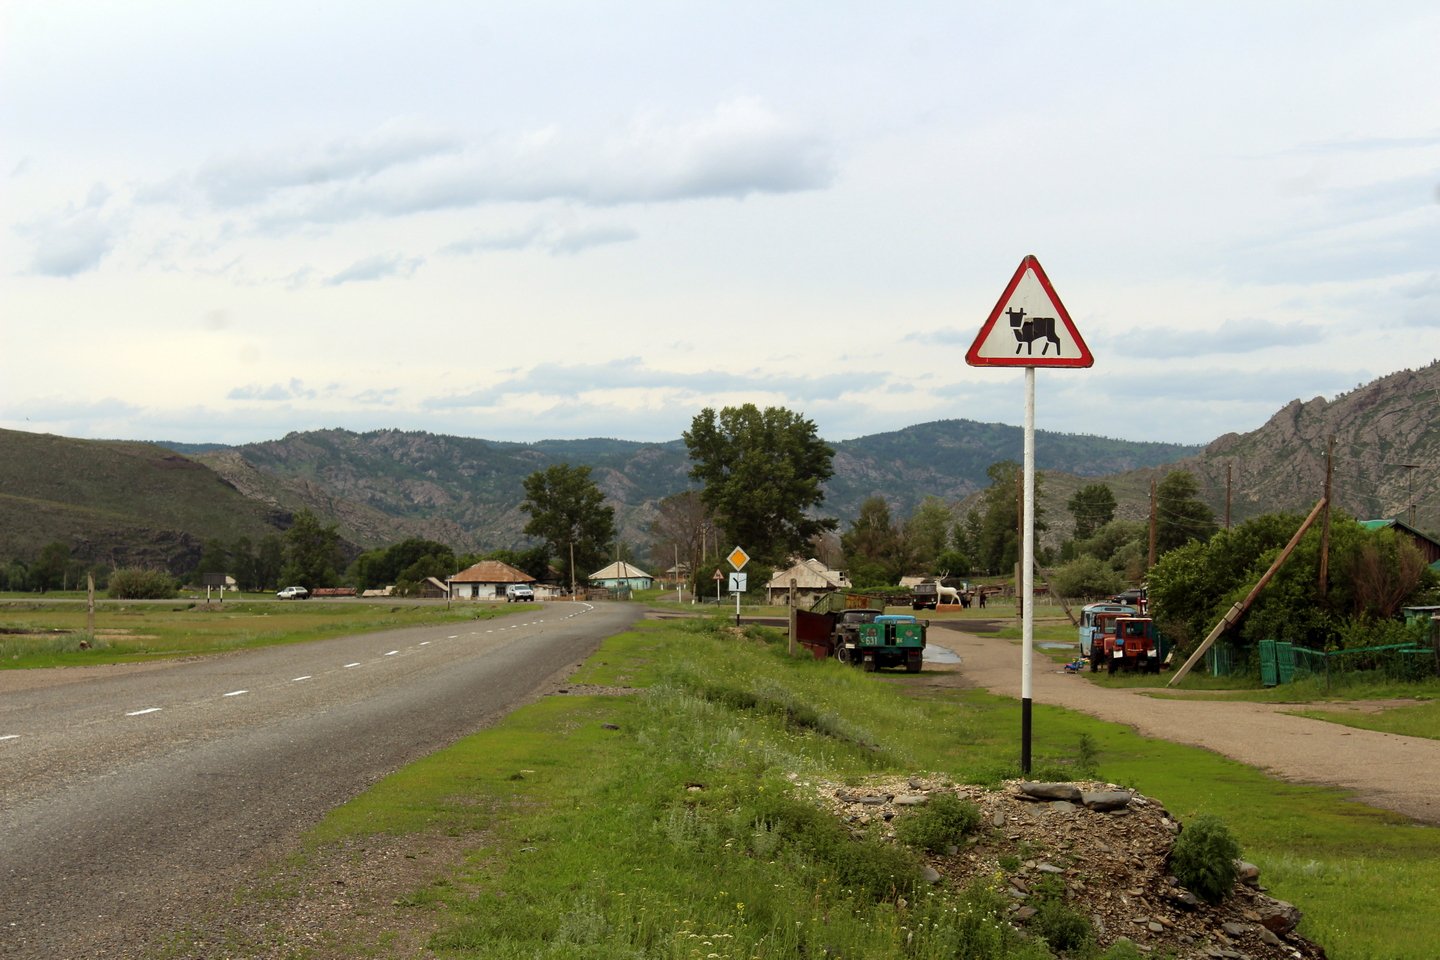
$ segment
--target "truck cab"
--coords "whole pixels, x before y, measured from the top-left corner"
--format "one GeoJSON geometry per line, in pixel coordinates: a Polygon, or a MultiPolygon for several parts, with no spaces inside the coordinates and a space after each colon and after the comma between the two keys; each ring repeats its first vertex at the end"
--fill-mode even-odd
{"type": "Polygon", "coordinates": [[[1107,635],[1109,662],[1109,672],[1113,674],[1119,666],[1127,670],[1158,673],[1160,666],[1160,652],[1153,618],[1137,616],[1123,616],[1115,619],[1113,635],[1107,635]]]}

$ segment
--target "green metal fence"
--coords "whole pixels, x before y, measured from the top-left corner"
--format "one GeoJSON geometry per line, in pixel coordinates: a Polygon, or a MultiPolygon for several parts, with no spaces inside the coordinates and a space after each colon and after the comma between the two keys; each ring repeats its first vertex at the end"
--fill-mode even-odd
{"type": "Polygon", "coordinates": [[[1216,643],[1206,652],[1204,660],[1206,668],[1213,677],[1228,676],[1235,672],[1237,659],[1234,649],[1226,643],[1216,643]]]}
{"type": "Polygon", "coordinates": [[[1320,650],[1272,641],[1261,641],[1262,680],[1267,686],[1307,677],[1322,677],[1326,690],[1362,679],[1382,678],[1388,680],[1412,681],[1435,677],[1440,671],[1440,657],[1435,649],[1411,644],[1403,644],[1335,650],[1320,650]],[[1265,666],[1266,644],[1271,644],[1271,655],[1275,661],[1274,681],[1267,676],[1265,666]],[[1289,667],[1290,677],[1284,676],[1286,663],[1289,667]]]}

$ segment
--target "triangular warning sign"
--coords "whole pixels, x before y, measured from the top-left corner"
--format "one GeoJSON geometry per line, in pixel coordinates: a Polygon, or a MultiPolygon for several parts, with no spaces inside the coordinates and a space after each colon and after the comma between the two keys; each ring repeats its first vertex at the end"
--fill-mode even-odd
{"type": "Polygon", "coordinates": [[[1093,357],[1054,290],[1038,260],[1027,254],[966,354],[966,363],[975,366],[1054,367],[1089,367],[1093,365],[1093,357]]]}

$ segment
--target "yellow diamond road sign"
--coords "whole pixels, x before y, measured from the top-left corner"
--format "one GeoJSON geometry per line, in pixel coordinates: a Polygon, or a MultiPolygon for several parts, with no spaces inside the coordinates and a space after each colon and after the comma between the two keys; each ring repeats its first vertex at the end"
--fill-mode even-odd
{"type": "Polygon", "coordinates": [[[743,568],[750,558],[748,554],[740,547],[737,545],[727,558],[732,567],[737,571],[743,568]]]}

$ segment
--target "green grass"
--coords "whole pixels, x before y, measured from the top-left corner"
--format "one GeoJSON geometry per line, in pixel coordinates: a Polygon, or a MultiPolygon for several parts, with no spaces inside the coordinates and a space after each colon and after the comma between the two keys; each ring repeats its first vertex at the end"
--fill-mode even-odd
{"type": "MultiPolygon", "coordinates": [[[[777,637],[752,627],[740,638],[712,623],[651,623],[606,641],[573,682],[644,688],[629,696],[549,697],[387,779],[334,813],[312,835],[303,859],[378,835],[422,845],[438,833],[470,844],[471,855],[447,874],[397,899],[392,925],[415,924],[431,932],[430,948],[445,957],[696,957],[1022,958],[1050,956],[1035,944],[1019,942],[992,918],[1000,898],[983,882],[961,893],[906,888],[909,855],[842,830],[808,799],[803,784],[818,778],[851,783],[874,774],[939,772],[959,781],[994,785],[1017,774],[1019,707],[1014,700],[916,683],[913,676],[864,674],[831,661],[786,658],[777,637]]],[[[1211,812],[1227,822],[1273,894],[1298,904],[1307,914],[1301,931],[1322,943],[1335,960],[1430,958],[1440,940],[1440,919],[1430,902],[1440,885],[1440,832],[1352,802],[1336,790],[1283,783],[1209,752],[1140,737],[1126,729],[1041,704],[1034,710],[1034,776],[1069,779],[1091,764],[1102,778],[1136,787],[1184,819],[1211,812]]]]}
{"type": "Polygon", "coordinates": [[[304,602],[255,604],[227,600],[224,604],[179,600],[159,603],[97,603],[94,636],[88,634],[85,603],[0,602],[0,669],[35,668],[137,662],[315,640],[350,634],[435,623],[491,618],[535,609],[527,605],[457,605],[449,609],[440,605],[304,602]]]}
{"type": "Polygon", "coordinates": [[[1327,721],[1353,727],[1407,736],[1440,739],[1440,702],[1428,700],[1404,705],[1386,707],[1373,713],[1318,709],[1287,711],[1296,715],[1327,721]]]}

